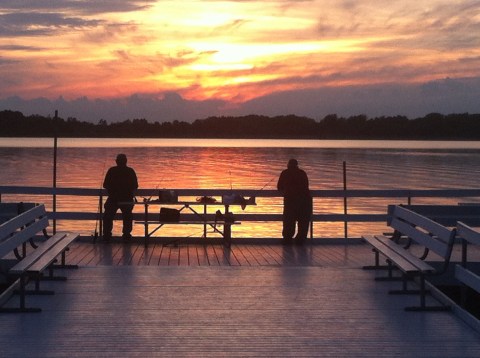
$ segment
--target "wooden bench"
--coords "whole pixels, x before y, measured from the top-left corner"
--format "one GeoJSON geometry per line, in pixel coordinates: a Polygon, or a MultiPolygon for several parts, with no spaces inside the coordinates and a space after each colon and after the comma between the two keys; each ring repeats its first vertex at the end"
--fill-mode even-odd
{"type": "Polygon", "coordinates": [[[480,245],[480,232],[474,229],[462,222],[457,222],[457,234],[462,240],[462,263],[455,266],[455,278],[462,283],[461,296],[461,306],[465,308],[467,297],[467,287],[469,287],[480,294],[480,276],[476,273],[468,269],[468,265],[467,248],[469,244],[480,245]]]}
{"type": "Polygon", "coordinates": [[[12,294],[17,287],[20,295],[20,305],[16,308],[8,308],[4,307],[0,308],[0,312],[40,312],[41,308],[27,308],[25,302],[25,296],[28,294],[53,294],[53,291],[45,291],[40,289],[40,279],[61,280],[65,280],[66,277],[54,276],[53,271],[54,268],[72,268],[77,266],[70,266],[65,264],[65,253],[68,249],[68,247],[80,234],[67,232],[58,233],[42,242],[38,245],[33,242],[33,239],[36,235],[44,233],[49,224],[44,204],[34,207],[7,221],[0,225],[0,258],[3,258],[13,251],[19,260],[14,266],[8,269],[7,275],[16,279],[4,294],[12,294]],[[27,290],[27,284],[32,278],[35,282],[35,290],[27,290]],[[49,274],[47,278],[43,274],[48,268],[49,274]],[[31,245],[31,250],[26,246],[29,242],[31,245]],[[61,262],[57,264],[59,255],[61,258],[61,262]]]}
{"type": "Polygon", "coordinates": [[[400,294],[420,294],[420,306],[406,307],[408,311],[417,310],[432,311],[449,309],[445,306],[427,306],[426,301],[425,276],[444,273],[448,267],[456,233],[456,228],[449,229],[440,224],[401,206],[390,207],[389,218],[389,225],[394,231],[393,236],[377,235],[363,236],[363,239],[371,245],[375,254],[375,265],[363,267],[367,269],[387,269],[389,274],[385,277],[378,277],[377,280],[390,280],[397,279],[393,274],[393,269],[397,267],[402,273],[403,289],[389,292],[400,294]],[[439,271],[424,260],[431,250],[441,258],[443,266],[439,271]],[[407,290],[407,281],[418,277],[420,290],[407,290]],[[415,255],[412,251],[413,243],[419,246],[423,251],[422,255],[415,255]],[[386,266],[380,264],[380,254],[386,258],[386,266]],[[399,243],[401,237],[408,237],[407,242],[403,244],[399,243]]]}

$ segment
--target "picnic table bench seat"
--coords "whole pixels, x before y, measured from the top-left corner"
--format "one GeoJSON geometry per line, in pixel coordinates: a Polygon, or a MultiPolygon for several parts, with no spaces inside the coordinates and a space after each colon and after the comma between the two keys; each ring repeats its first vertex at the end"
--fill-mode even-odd
{"type": "Polygon", "coordinates": [[[231,225],[239,225],[242,223],[236,220],[232,221],[220,220],[213,220],[205,219],[201,220],[196,218],[194,219],[181,219],[177,221],[150,220],[146,221],[135,221],[136,224],[144,225],[145,229],[145,244],[146,246],[149,237],[159,229],[165,225],[203,225],[206,229],[206,226],[212,227],[214,231],[222,235],[224,245],[230,248],[231,244],[231,225]],[[153,231],[149,232],[148,229],[149,225],[153,225],[157,227],[153,231]],[[223,226],[223,231],[220,231],[216,226],[223,226]]]}
{"type": "Polygon", "coordinates": [[[26,307],[25,296],[29,294],[53,294],[53,291],[40,290],[40,280],[44,279],[55,280],[66,280],[65,276],[54,276],[53,268],[76,268],[76,266],[66,265],[65,260],[65,254],[69,246],[79,235],[78,233],[66,232],[59,232],[37,245],[32,239],[36,236],[45,233],[49,224],[45,208],[42,203],[5,222],[0,227],[0,258],[6,257],[13,250],[19,261],[10,268],[6,274],[10,277],[15,278],[11,286],[5,293],[13,293],[17,287],[20,298],[19,307],[1,307],[0,312],[41,312],[40,308],[26,307]],[[32,278],[35,282],[35,290],[27,290],[27,284],[32,278]],[[49,272],[49,276],[43,276],[47,268],[49,272]],[[26,247],[29,242],[32,248],[26,247]]]}
{"type": "Polygon", "coordinates": [[[425,287],[425,280],[427,276],[440,274],[445,272],[449,264],[456,232],[456,228],[450,229],[432,220],[401,206],[389,206],[389,225],[394,231],[392,236],[380,235],[366,235],[362,238],[372,246],[372,250],[375,254],[375,264],[371,266],[365,266],[364,269],[388,269],[388,274],[383,277],[377,277],[376,280],[393,280],[400,279],[404,282],[402,289],[389,292],[393,294],[420,294],[420,306],[406,307],[407,311],[418,310],[428,311],[447,310],[448,306],[426,306],[426,296],[428,292],[425,287]],[[443,265],[439,270],[425,260],[430,252],[434,252],[440,259],[443,265]],[[420,289],[408,289],[407,282],[418,277],[420,289]],[[414,253],[413,246],[424,248],[422,254],[414,253]],[[401,276],[394,276],[394,269],[400,270],[401,276]],[[386,265],[380,263],[380,256],[385,257],[386,265]],[[399,239],[407,238],[405,243],[399,239]]]}

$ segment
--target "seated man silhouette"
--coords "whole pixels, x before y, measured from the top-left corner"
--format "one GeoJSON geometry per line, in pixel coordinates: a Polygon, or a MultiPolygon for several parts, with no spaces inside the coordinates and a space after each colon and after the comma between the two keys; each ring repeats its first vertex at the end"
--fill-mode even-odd
{"type": "Polygon", "coordinates": [[[104,206],[105,210],[103,220],[103,236],[104,240],[108,241],[112,238],[113,220],[116,213],[120,208],[122,214],[123,223],[122,236],[123,240],[131,238],[132,224],[133,217],[132,213],[134,205],[134,193],[138,186],[137,176],[134,170],[127,166],[127,158],[125,154],[118,154],[116,158],[117,165],[109,169],[106,174],[104,181],[103,186],[108,192],[108,197],[104,206]]]}

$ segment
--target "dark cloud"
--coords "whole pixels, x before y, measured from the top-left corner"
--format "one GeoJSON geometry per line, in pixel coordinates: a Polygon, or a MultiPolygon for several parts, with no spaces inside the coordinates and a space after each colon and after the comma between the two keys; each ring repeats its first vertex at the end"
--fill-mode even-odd
{"type": "Polygon", "coordinates": [[[314,118],[321,118],[330,113],[346,116],[361,114],[365,114],[371,117],[387,115],[405,115],[411,118],[425,115],[432,112],[448,113],[480,113],[480,103],[478,99],[480,95],[480,77],[471,79],[446,79],[418,85],[392,84],[337,87],[328,87],[317,89],[281,92],[258,98],[242,104],[239,113],[256,113],[272,116],[290,113],[307,116],[314,118]]]}
{"type": "Polygon", "coordinates": [[[77,28],[94,27],[99,25],[100,21],[83,19],[78,17],[65,17],[64,15],[57,13],[33,13],[22,12],[20,13],[12,13],[0,15],[0,35],[7,37],[32,36],[47,35],[59,31],[63,28],[77,28]]]}
{"type": "Polygon", "coordinates": [[[41,51],[45,49],[42,47],[34,46],[14,45],[0,45],[0,50],[11,51],[41,51]]]}
{"type": "Polygon", "coordinates": [[[7,0],[3,0],[0,4],[0,36],[9,37],[52,35],[66,28],[80,29],[87,28],[93,28],[105,23],[105,21],[92,18],[90,16],[100,15],[105,13],[126,12],[143,10],[149,8],[156,0],[111,0],[107,1],[87,0],[82,1],[72,0],[60,0],[56,1],[46,0],[33,0],[27,1],[7,0]]]}
{"type": "Polygon", "coordinates": [[[0,109],[18,110],[26,114],[52,115],[57,109],[63,118],[74,117],[82,121],[98,122],[101,118],[110,121],[122,121],[127,119],[144,118],[150,121],[191,121],[211,116],[256,114],[271,116],[290,114],[320,119],[329,114],[335,113],[341,116],[364,114],[370,117],[396,115],[404,115],[413,118],[436,112],[447,114],[454,113],[480,113],[480,78],[458,79],[445,79],[417,85],[394,84],[362,86],[329,87],[278,92],[239,104],[235,106],[222,100],[193,101],[184,99],[178,93],[168,93],[161,95],[134,95],[125,98],[111,99],[91,99],[84,97],[73,100],[68,100],[61,98],[52,101],[44,98],[26,100],[16,97],[0,99],[0,109]]]}
{"type": "MultiPolygon", "coordinates": [[[[7,59],[0,57],[0,65],[4,65],[16,63],[17,61],[9,59],[7,59]]],[[[0,49],[1,51],[1,47],[0,49]]],[[[3,83],[3,80],[2,81],[3,83]]]]}
{"type": "Polygon", "coordinates": [[[167,93],[162,95],[142,95],[138,94],[123,98],[111,99],[91,99],[83,97],[72,100],[67,100],[61,97],[55,100],[49,100],[45,98],[41,98],[30,100],[25,100],[17,96],[4,99],[0,99],[0,109],[18,110],[27,115],[36,114],[49,116],[57,109],[63,118],[74,117],[82,121],[97,122],[101,119],[109,121],[123,121],[127,119],[145,118],[150,121],[157,121],[161,122],[178,120],[187,121],[218,114],[220,109],[225,105],[224,101],[216,100],[194,101],[186,100],[176,93],[167,93]]]}
{"type": "Polygon", "coordinates": [[[30,11],[49,12],[65,12],[69,13],[73,12],[81,14],[92,15],[96,14],[122,12],[127,12],[143,10],[148,8],[159,0],[110,0],[106,1],[90,0],[84,0],[80,1],[76,0],[25,0],[21,1],[15,0],[3,0],[0,4],[0,10],[11,11],[22,11],[26,10],[30,11]]]}

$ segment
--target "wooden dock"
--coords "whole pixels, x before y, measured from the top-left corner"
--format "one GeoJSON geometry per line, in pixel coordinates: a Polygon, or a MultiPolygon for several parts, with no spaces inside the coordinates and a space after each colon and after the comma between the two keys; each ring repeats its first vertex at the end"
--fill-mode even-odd
{"type": "MultiPolygon", "coordinates": [[[[451,312],[420,313],[403,311],[404,306],[418,303],[418,296],[392,296],[387,293],[389,289],[398,287],[398,282],[376,282],[374,272],[361,270],[361,266],[372,263],[372,254],[367,245],[311,245],[303,247],[284,247],[280,245],[246,245],[234,244],[230,250],[220,245],[151,245],[146,248],[142,243],[115,243],[107,244],[78,242],[67,255],[67,262],[80,264],[79,270],[65,270],[68,280],[64,282],[44,282],[42,287],[55,289],[55,296],[33,296],[27,298],[28,304],[41,307],[44,311],[34,314],[0,314],[0,357],[339,357],[480,357],[480,335],[451,312]]],[[[15,297],[8,304],[15,304],[15,297]]]]}

